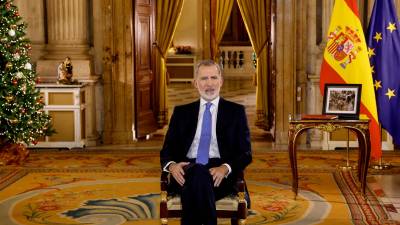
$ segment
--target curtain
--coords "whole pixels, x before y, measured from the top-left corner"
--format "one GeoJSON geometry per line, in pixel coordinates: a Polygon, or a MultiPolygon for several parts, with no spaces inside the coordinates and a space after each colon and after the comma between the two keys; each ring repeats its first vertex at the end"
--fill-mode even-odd
{"type": "Polygon", "coordinates": [[[211,19],[212,23],[211,32],[211,58],[217,61],[219,60],[219,53],[218,48],[229,20],[234,0],[211,0],[211,19]]]}
{"type": "Polygon", "coordinates": [[[183,5],[184,0],[157,0],[156,29],[156,41],[154,44],[155,48],[155,68],[156,74],[155,78],[156,90],[156,110],[158,114],[157,121],[160,127],[164,126],[168,121],[167,94],[167,80],[166,59],[167,51],[170,46],[172,42],[175,30],[182,11],[183,5]]]}
{"type": "Polygon", "coordinates": [[[271,128],[271,122],[269,118],[273,115],[268,115],[269,97],[268,99],[269,63],[269,38],[270,26],[269,28],[270,21],[269,17],[270,11],[270,0],[237,0],[238,5],[246,27],[253,48],[256,53],[257,58],[256,81],[257,86],[256,89],[256,108],[257,116],[256,125],[261,128],[267,130],[271,128]]]}

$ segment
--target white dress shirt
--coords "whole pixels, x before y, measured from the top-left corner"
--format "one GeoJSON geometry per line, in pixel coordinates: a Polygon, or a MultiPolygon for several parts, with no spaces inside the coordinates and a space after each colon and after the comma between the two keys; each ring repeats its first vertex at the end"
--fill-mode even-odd
{"type": "MultiPolygon", "coordinates": [[[[220,97],[215,98],[212,102],[211,100],[211,104],[210,110],[212,118],[211,137],[210,145],[209,158],[220,158],[220,156],[216,135],[216,125],[218,109],[218,105],[220,97]]],[[[196,158],[197,156],[198,148],[201,134],[203,118],[203,115],[206,108],[206,104],[209,103],[200,97],[200,106],[199,110],[197,127],[195,135],[190,148],[187,154],[187,158],[196,158]]]]}
{"type": "MultiPolygon", "coordinates": [[[[209,154],[209,158],[220,158],[220,154],[216,134],[216,128],[218,108],[220,98],[219,96],[210,102],[212,103],[210,110],[212,117],[212,130],[211,137],[209,154]]],[[[200,104],[198,117],[198,121],[195,135],[189,150],[186,156],[189,158],[193,159],[197,158],[197,153],[201,134],[203,117],[204,112],[206,108],[207,101],[200,97],[200,104]]],[[[228,169],[228,173],[225,175],[228,176],[231,172],[231,168],[229,164],[225,163],[224,164],[228,169]]],[[[176,163],[173,161],[167,163],[163,170],[168,172],[168,166],[172,163],[176,163]]]]}

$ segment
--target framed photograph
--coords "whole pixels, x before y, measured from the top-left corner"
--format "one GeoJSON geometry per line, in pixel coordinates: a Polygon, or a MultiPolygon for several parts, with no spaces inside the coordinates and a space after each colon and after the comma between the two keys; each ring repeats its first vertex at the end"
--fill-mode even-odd
{"type": "Polygon", "coordinates": [[[358,119],[360,107],[361,94],[362,84],[325,84],[324,93],[322,114],[334,115],[338,115],[339,119],[358,119]]]}

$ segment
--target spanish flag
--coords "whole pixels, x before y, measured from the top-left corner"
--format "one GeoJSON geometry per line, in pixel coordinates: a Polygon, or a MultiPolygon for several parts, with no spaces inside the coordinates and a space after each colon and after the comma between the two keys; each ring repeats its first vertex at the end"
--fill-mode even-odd
{"type": "Polygon", "coordinates": [[[370,118],[370,129],[372,156],[375,159],[379,159],[382,153],[381,146],[380,127],[379,129],[377,110],[371,68],[368,55],[369,51],[366,44],[362,26],[360,22],[357,4],[357,0],[335,0],[335,1],[328,33],[327,45],[324,52],[320,75],[320,89],[323,94],[325,83],[361,84],[362,86],[360,113],[365,114],[370,118]]]}

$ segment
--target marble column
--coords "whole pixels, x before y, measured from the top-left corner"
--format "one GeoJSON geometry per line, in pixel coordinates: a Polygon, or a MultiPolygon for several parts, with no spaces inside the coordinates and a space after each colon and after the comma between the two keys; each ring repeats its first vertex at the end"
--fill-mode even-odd
{"type": "Polygon", "coordinates": [[[85,136],[86,142],[86,146],[96,146],[98,141],[99,141],[99,136],[96,128],[97,122],[97,113],[96,109],[97,105],[97,99],[101,99],[101,93],[100,93],[96,95],[96,91],[98,84],[99,83],[92,82],[88,82],[88,84],[85,88],[85,96],[87,103],[86,101],[85,108],[85,117],[86,119],[85,124],[86,138],[85,136]],[[97,98],[96,100],[96,96],[98,96],[97,98]]]}
{"type": "Polygon", "coordinates": [[[307,32],[309,28],[307,25],[307,13],[308,5],[309,1],[298,1],[296,8],[296,34],[308,34],[306,35],[298,35],[296,39],[296,51],[297,49],[296,56],[297,54],[296,61],[296,110],[297,114],[306,112],[306,98],[305,98],[307,83],[307,75],[306,71],[307,67],[307,46],[308,48],[307,42],[311,33],[307,32]]]}
{"type": "Polygon", "coordinates": [[[297,114],[296,107],[296,42],[298,37],[296,30],[296,22],[297,18],[296,13],[297,0],[286,0],[282,1],[278,0],[277,2],[276,33],[276,97],[275,101],[277,102],[275,112],[275,146],[288,145],[288,140],[287,136],[288,132],[288,122],[289,114],[297,114]]]}
{"type": "Polygon", "coordinates": [[[103,63],[104,73],[103,71],[104,119],[104,123],[103,140],[104,144],[130,144],[134,143],[135,133],[135,121],[134,123],[135,114],[134,107],[135,101],[134,97],[135,89],[132,72],[133,68],[133,56],[134,46],[131,44],[133,39],[132,34],[134,27],[132,27],[132,0],[103,0],[103,13],[104,17],[103,28],[103,46],[104,52],[103,63]]]}
{"type": "Polygon", "coordinates": [[[400,17],[400,0],[396,0],[394,1],[396,6],[397,12],[398,17],[400,17]]]}
{"type": "MultiPolygon", "coordinates": [[[[322,96],[320,92],[319,84],[320,82],[320,78],[319,74],[315,75],[316,74],[308,74],[307,95],[307,102],[310,102],[307,106],[307,112],[310,114],[321,114],[322,108],[322,96]]],[[[323,144],[327,141],[323,142],[323,135],[321,131],[317,129],[312,129],[308,131],[308,138],[307,142],[309,143],[312,148],[321,148],[323,144]]]]}
{"type": "Polygon", "coordinates": [[[85,90],[86,107],[85,115],[86,119],[84,124],[86,132],[86,146],[92,146],[97,144],[99,137],[96,127],[96,103],[99,96],[96,95],[96,88],[99,84],[100,75],[95,75],[93,68],[93,61],[92,57],[89,53],[90,47],[90,43],[89,36],[91,27],[89,23],[89,0],[45,0],[47,23],[47,38],[46,53],[37,63],[36,69],[41,78],[42,82],[55,82],[57,79],[57,70],[58,66],[66,57],[70,57],[73,67],[73,78],[83,83],[87,83],[85,90]]]}
{"type": "MultiPolygon", "coordinates": [[[[368,19],[370,19],[370,16],[372,12],[373,7],[375,0],[368,0],[368,19]]],[[[400,17],[400,0],[393,0],[393,1],[395,5],[398,18],[400,17]]]]}
{"type": "Polygon", "coordinates": [[[67,55],[74,59],[89,59],[88,49],[89,50],[88,36],[89,32],[88,19],[88,0],[46,0],[47,14],[48,41],[47,50],[48,52],[44,59],[58,59],[63,58],[67,55]]]}
{"type": "MultiPolygon", "coordinates": [[[[323,24],[317,28],[317,20],[320,20],[322,18],[317,18],[317,6],[316,1],[309,1],[307,9],[307,34],[309,34],[307,40],[307,52],[306,59],[308,59],[307,70],[307,107],[306,112],[309,114],[320,114],[322,107],[321,99],[321,95],[319,87],[319,75],[322,56],[323,47],[319,47],[326,43],[325,39],[326,35],[316,31],[318,30],[322,30],[323,24]],[[322,38],[322,44],[317,44],[317,39],[319,39],[322,38]],[[316,36],[320,34],[323,36],[316,36]]],[[[312,148],[320,148],[322,145],[322,135],[321,131],[316,129],[311,129],[308,133],[307,141],[312,148]]]]}
{"type": "Polygon", "coordinates": [[[38,61],[37,70],[44,81],[55,81],[57,76],[57,65],[66,57],[70,57],[74,68],[74,78],[83,81],[92,80],[92,62],[91,57],[89,54],[89,15],[88,0],[46,0],[47,32],[47,44],[46,49],[47,53],[38,61]]]}

